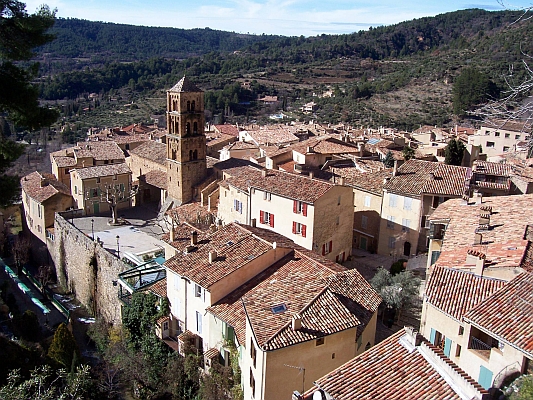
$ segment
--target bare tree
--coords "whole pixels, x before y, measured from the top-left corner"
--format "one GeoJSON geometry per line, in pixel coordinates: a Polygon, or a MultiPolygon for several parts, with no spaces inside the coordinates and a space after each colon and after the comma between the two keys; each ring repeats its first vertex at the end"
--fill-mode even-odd
{"type": "MultiPolygon", "coordinates": [[[[130,201],[138,192],[138,186],[136,185],[128,188],[123,184],[103,184],[92,190],[96,190],[96,193],[100,201],[108,204],[111,211],[112,216],[111,224],[115,225],[118,224],[117,209],[119,204],[130,201]]],[[[87,192],[85,197],[88,199],[92,198],[90,192],[87,192]]]]}
{"type": "Polygon", "coordinates": [[[39,282],[41,286],[41,290],[45,295],[45,289],[47,285],[53,281],[54,277],[53,268],[49,265],[43,265],[38,268],[38,271],[36,275],[36,278],[39,282]]]}
{"type": "Polygon", "coordinates": [[[29,261],[29,252],[31,245],[30,240],[27,238],[22,236],[18,236],[15,240],[12,247],[12,252],[17,270],[20,275],[21,271],[21,267],[29,261]]]}

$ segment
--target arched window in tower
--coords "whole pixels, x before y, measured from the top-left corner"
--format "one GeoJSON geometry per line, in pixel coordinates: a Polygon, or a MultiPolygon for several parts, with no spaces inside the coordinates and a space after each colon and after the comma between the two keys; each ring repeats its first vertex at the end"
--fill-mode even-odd
{"type": "Polygon", "coordinates": [[[186,133],[187,135],[190,134],[190,124],[188,121],[186,124],[186,133]]]}
{"type": "Polygon", "coordinates": [[[191,111],[195,111],[195,102],[193,99],[191,106],[191,111]]]}
{"type": "Polygon", "coordinates": [[[171,133],[175,133],[174,134],[178,132],[178,121],[175,120],[173,126],[173,132],[171,133]]]}
{"type": "Polygon", "coordinates": [[[196,150],[193,151],[193,155],[192,159],[194,160],[197,160],[198,156],[198,151],[196,150]]]}
{"type": "Polygon", "coordinates": [[[176,150],[174,149],[172,149],[171,154],[171,158],[172,160],[176,160],[176,150]]]}
{"type": "Polygon", "coordinates": [[[195,122],[193,124],[193,133],[194,135],[198,134],[198,124],[199,123],[195,122]]]}
{"type": "Polygon", "coordinates": [[[189,152],[189,160],[192,160],[193,158],[193,152],[191,149],[189,152]]]}
{"type": "Polygon", "coordinates": [[[191,102],[189,101],[187,101],[187,111],[190,111],[191,109],[191,102]]]}

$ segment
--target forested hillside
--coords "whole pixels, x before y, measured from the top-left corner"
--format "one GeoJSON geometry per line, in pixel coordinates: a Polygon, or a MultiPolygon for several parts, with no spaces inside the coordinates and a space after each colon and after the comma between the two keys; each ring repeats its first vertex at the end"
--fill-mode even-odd
{"type": "MultiPolygon", "coordinates": [[[[285,111],[294,111],[305,102],[315,100],[318,104],[316,115],[302,118],[317,118],[323,121],[370,125],[387,124],[408,129],[423,124],[445,124],[453,121],[452,90],[454,81],[466,66],[472,67],[491,85],[491,97],[505,89],[505,79],[520,81],[524,73],[520,61],[532,48],[533,24],[526,17],[519,21],[520,12],[492,12],[475,9],[454,12],[346,35],[323,35],[310,38],[242,35],[205,29],[191,31],[166,28],[148,28],[74,20],[59,20],[56,26],[59,38],[41,51],[40,56],[46,55],[41,82],[41,95],[48,100],[72,101],[90,93],[98,93],[100,102],[92,102],[84,114],[89,118],[78,115],[77,122],[100,124],[89,117],[111,97],[145,105],[144,98],[158,99],[146,113],[160,112],[164,107],[164,89],[173,85],[182,75],[187,74],[206,91],[206,108],[220,119],[259,118],[262,111],[253,102],[259,95],[272,94],[280,96],[285,111]],[[62,63],[81,63],[92,67],[59,74],[62,63]],[[329,86],[335,97],[313,97],[313,93],[322,94],[329,86]],[[68,53],[84,59],[65,58],[68,53]],[[509,76],[510,67],[514,65],[513,76],[509,76]]],[[[489,92],[475,98],[488,99],[489,92]]],[[[111,124],[118,119],[111,118],[105,122],[111,124]]]]}

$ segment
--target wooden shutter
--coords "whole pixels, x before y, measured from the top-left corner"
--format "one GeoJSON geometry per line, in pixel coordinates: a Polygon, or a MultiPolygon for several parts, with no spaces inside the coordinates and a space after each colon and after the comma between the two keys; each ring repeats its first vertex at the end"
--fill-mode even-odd
{"type": "Polygon", "coordinates": [[[274,214],[270,214],[270,226],[273,227],[274,227],[274,214]]]}
{"type": "Polygon", "coordinates": [[[326,246],[324,243],[322,246],[322,255],[325,255],[326,253],[326,246]]]}
{"type": "Polygon", "coordinates": [[[332,241],[329,241],[329,252],[333,251],[332,250],[332,241]]]}
{"type": "Polygon", "coordinates": [[[292,233],[295,234],[296,232],[296,224],[297,224],[294,220],[293,222],[292,229],[292,233]]]}
{"type": "Polygon", "coordinates": [[[342,255],[342,262],[346,261],[345,260],[345,252],[343,252],[342,255]]]}
{"type": "Polygon", "coordinates": [[[303,216],[307,216],[307,205],[308,204],[304,203],[302,205],[302,210],[303,216]]]}
{"type": "Polygon", "coordinates": [[[264,223],[265,218],[264,211],[260,211],[260,223],[264,224],[265,222],[264,223]]]}
{"type": "Polygon", "coordinates": [[[306,237],[306,225],[301,225],[301,231],[302,237],[306,237]]]}
{"type": "Polygon", "coordinates": [[[293,213],[297,213],[298,209],[297,206],[298,208],[298,202],[295,200],[294,199],[293,206],[293,213]]]}

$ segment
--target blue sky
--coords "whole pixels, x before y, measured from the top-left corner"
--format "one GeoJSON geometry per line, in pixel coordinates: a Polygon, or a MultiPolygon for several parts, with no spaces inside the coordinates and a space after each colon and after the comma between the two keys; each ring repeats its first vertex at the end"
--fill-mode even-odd
{"type": "MultiPolygon", "coordinates": [[[[150,26],[161,26],[181,28],[209,28],[243,33],[268,34],[278,34],[290,36],[351,33],[355,31],[366,30],[370,26],[388,25],[416,18],[469,8],[483,8],[489,10],[501,10],[505,7],[496,0],[483,0],[477,4],[474,0],[425,1],[405,0],[338,0],[334,1],[302,0],[200,0],[193,1],[166,0],[26,0],[27,10],[32,13],[43,2],[58,10],[57,16],[100,21],[150,26]]],[[[516,0],[511,3],[504,3],[509,8],[531,7],[533,1],[516,0]]]]}

